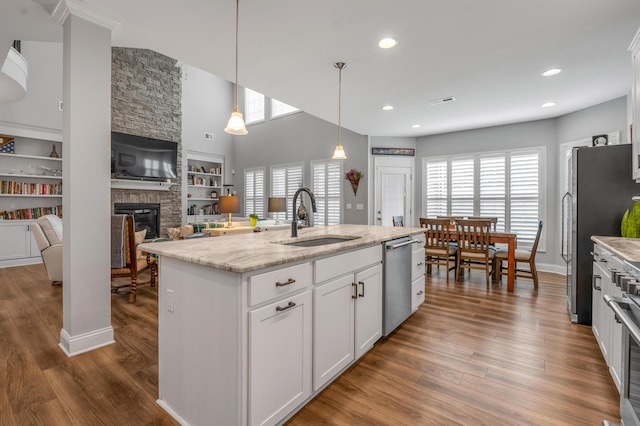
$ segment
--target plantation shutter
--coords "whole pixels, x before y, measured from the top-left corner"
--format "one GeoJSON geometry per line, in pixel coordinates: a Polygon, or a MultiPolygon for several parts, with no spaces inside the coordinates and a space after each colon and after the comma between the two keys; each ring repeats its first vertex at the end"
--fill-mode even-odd
{"type": "Polygon", "coordinates": [[[327,162],[312,162],[312,192],[315,194],[317,211],[314,215],[314,225],[320,226],[340,224],[341,218],[342,162],[338,161],[331,161],[327,162]]]}
{"type": "Polygon", "coordinates": [[[506,155],[502,154],[497,156],[485,157],[480,158],[479,165],[479,216],[490,217],[497,217],[498,221],[496,227],[496,231],[504,231],[505,227],[506,195],[506,155]]]}
{"type": "Polygon", "coordinates": [[[448,189],[447,180],[448,164],[446,160],[440,160],[438,161],[427,161],[424,175],[425,177],[423,186],[426,190],[426,205],[424,209],[427,217],[435,218],[439,215],[448,215],[448,210],[447,206],[448,202],[448,189]]]}
{"type": "Polygon", "coordinates": [[[293,197],[295,193],[303,184],[303,164],[294,164],[290,165],[276,166],[271,168],[271,197],[286,197],[287,211],[280,213],[274,213],[274,218],[282,220],[292,220],[291,216],[293,197]]]}
{"type": "Polygon", "coordinates": [[[453,159],[451,162],[451,215],[456,216],[474,216],[474,158],[465,158],[463,159],[453,159]]]}
{"type": "Polygon", "coordinates": [[[511,203],[510,218],[510,231],[518,234],[518,245],[531,246],[536,236],[538,224],[540,200],[540,176],[539,172],[540,152],[529,152],[527,153],[516,153],[511,155],[510,162],[510,199],[511,203]]]}
{"type": "Polygon", "coordinates": [[[264,217],[265,212],[264,207],[264,176],[265,172],[264,168],[257,168],[255,169],[246,169],[244,173],[245,181],[245,215],[247,216],[252,213],[256,214],[260,217],[264,217]]]}

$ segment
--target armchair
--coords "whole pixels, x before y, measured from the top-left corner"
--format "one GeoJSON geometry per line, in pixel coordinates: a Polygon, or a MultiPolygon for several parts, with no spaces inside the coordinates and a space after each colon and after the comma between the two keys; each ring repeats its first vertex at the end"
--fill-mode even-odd
{"type": "Polygon", "coordinates": [[[30,228],[41,254],[46,271],[52,285],[62,283],[63,275],[62,271],[63,249],[63,233],[62,220],[56,215],[50,214],[39,217],[30,227],[30,228]]]}

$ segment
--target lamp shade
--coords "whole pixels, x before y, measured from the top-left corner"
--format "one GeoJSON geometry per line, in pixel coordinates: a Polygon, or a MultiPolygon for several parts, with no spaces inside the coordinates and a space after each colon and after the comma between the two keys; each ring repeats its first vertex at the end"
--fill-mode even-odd
{"type": "Polygon", "coordinates": [[[286,198],[282,197],[270,197],[268,200],[268,212],[285,212],[286,210],[286,198]]]}
{"type": "Polygon", "coordinates": [[[241,211],[240,198],[234,195],[228,195],[219,197],[220,203],[220,213],[237,213],[241,211]]]}

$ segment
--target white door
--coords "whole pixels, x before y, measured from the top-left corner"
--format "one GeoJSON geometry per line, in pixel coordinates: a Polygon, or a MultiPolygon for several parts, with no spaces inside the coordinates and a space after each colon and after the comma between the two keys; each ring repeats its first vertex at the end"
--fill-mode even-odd
{"type": "Polygon", "coordinates": [[[393,216],[403,216],[405,226],[413,226],[412,206],[413,182],[413,158],[385,158],[375,157],[375,197],[374,224],[380,226],[393,226],[393,216]]]}

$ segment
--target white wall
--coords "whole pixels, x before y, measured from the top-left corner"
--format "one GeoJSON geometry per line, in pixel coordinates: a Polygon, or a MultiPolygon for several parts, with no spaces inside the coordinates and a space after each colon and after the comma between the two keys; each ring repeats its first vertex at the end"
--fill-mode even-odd
{"type": "Polygon", "coordinates": [[[233,86],[230,82],[195,67],[184,64],[182,68],[182,137],[183,159],[186,159],[186,150],[191,150],[225,156],[225,182],[232,180],[231,171],[235,162],[234,154],[233,137],[224,131],[233,106],[233,86]],[[214,141],[204,140],[204,132],[214,133],[214,141]]]}

